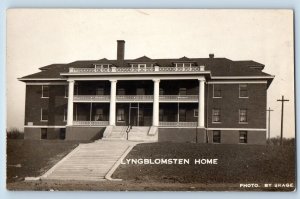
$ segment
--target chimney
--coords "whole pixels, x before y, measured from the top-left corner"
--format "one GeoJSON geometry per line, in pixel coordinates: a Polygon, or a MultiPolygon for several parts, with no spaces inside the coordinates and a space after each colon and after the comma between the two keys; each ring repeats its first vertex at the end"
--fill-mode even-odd
{"type": "Polygon", "coordinates": [[[209,54],[209,58],[211,59],[214,58],[214,54],[209,54]]]}
{"type": "Polygon", "coordinates": [[[124,57],[125,51],[124,53],[125,49],[125,41],[123,40],[117,40],[117,61],[120,66],[123,66],[124,61],[124,57]]]}

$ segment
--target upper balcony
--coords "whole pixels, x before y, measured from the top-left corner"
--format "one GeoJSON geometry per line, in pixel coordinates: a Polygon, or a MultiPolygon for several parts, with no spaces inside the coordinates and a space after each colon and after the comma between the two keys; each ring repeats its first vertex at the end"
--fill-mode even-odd
{"type": "MultiPolygon", "coordinates": [[[[160,95],[159,97],[159,101],[162,102],[198,102],[198,95],[160,95]]],[[[153,102],[153,95],[116,95],[116,102],[123,102],[127,103],[132,102],[153,102]]],[[[76,102],[110,102],[110,95],[74,95],[73,101],[76,102]]]]}
{"type": "Polygon", "coordinates": [[[128,67],[117,67],[109,65],[104,67],[102,65],[98,67],[96,66],[93,68],[69,68],[69,74],[94,74],[103,73],[107,74],[107,73],[111,74],[116,73],[170,73],[168,72],[176,73],[180,73],[199,72],[204,72],[205,70],[205,66],[191,66],[193,65],[187,66],[179,66],[169,67],[149,66],[144,66],[132,67],[134,66],[128,67]]]}

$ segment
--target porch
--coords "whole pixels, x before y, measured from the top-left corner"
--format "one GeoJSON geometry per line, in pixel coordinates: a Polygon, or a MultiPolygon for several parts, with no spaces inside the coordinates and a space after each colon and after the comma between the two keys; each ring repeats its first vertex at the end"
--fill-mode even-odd
{"type": "MultiPolygon", "coordinates": [[[[194,103],[160,103],[159,114],[159,127],[197,127],[198,113],[198,104],[194,103]]],[[[116,126],[152,126],[153,122],[153,103],[116,103],[116,111],[115,120],[116,126]]],[[[109,126],[109,103],[74,103],[74,117],[73,126],[109,126]]]]}

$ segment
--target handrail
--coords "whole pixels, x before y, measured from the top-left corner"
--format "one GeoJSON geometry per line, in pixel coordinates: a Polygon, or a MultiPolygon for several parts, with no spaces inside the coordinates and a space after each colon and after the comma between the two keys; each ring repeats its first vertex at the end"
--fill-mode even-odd
{"type": "Polygon", "coordinates": [[[161,67],[157,66],[137,67],[117,67],[113,66],[103,67],[97,68],[99,67],[91,68],[78,68],[70,67],[69,69],[69,73],[103,73],[101,72],[108,73],[137,73],[141,72],[142,73],[149,72],[153,73],[153,72],[157,73],[164,72],[201,72],[205,71],[205,66],[203,65],[199,65],[201,66],[190,66],[176,67],[178,66],[172,67],[161,67]]]}
{"type": "Polygon", "coordinates": [[[132,129],[132,125],[129,124],[127,127],[126,131],[127,137],[127,141],[128,139],[128,135],[131,129],[132,129]]]}

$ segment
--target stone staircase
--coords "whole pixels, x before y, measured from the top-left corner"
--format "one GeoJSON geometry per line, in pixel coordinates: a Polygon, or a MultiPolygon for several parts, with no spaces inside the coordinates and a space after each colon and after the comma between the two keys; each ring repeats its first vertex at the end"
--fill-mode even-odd
{"type": "Polygon", "coordinates": [[[42,180],[82,180],[95,181],[104,180],[106,176],[110,170],[127,150],[129,149],[132,144],[130,142],[118,141],[104,141],[100,140],[93,143],[85,144],[81,144],[64,158],[54,166],[41,177],[42,180]]]}
{"type": "MultiPolygon", "coordinates": [[[[158,139],[158,135],[157,133],[149,134],[151,127],[139,126],[133,126],[130,130],[128,134],[128,139],[129,141],[148,142],[156,142],[158,139]]],[[[101,139],[103,140],[127,140],[127,135],[126,131],[128,127],[126,126],[114,126],[109,134],[108,132],[106,136],[101,139]]]]}

